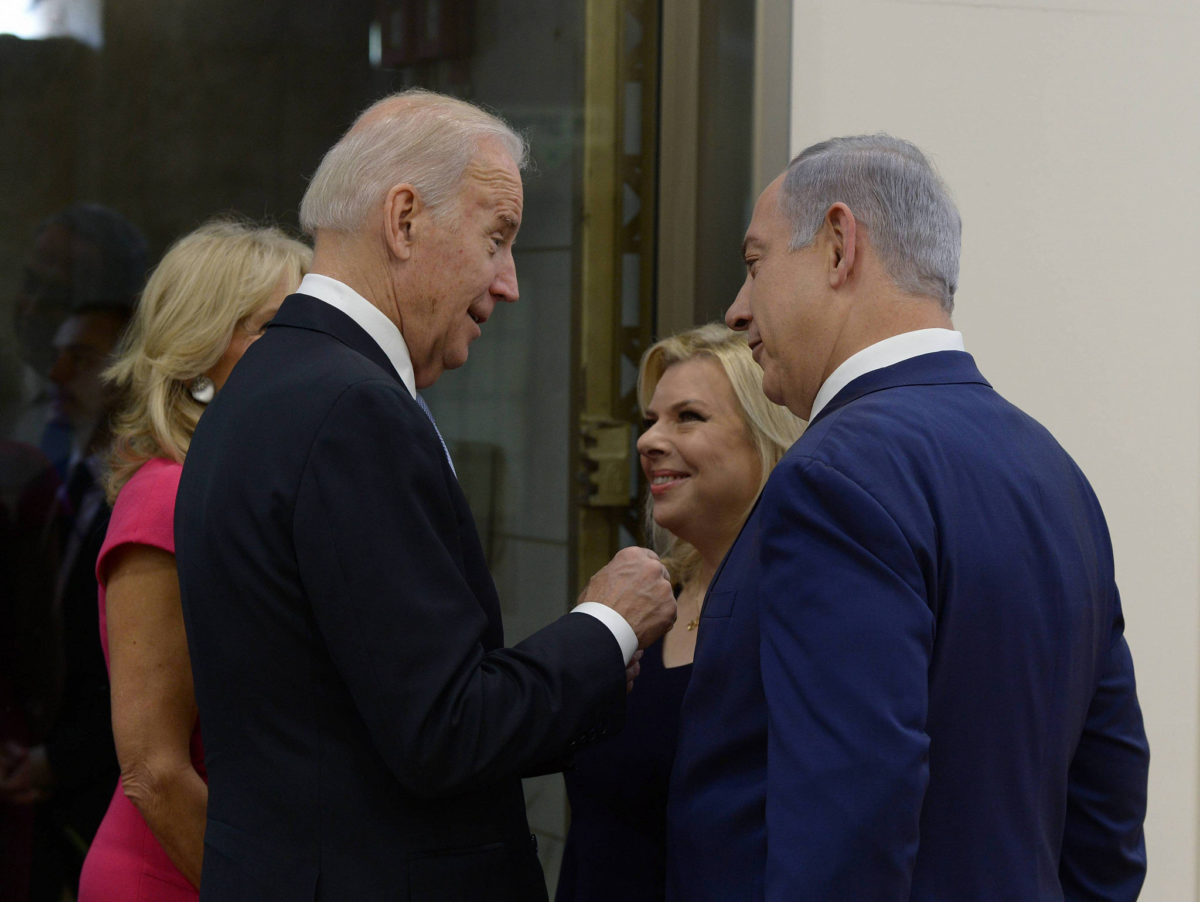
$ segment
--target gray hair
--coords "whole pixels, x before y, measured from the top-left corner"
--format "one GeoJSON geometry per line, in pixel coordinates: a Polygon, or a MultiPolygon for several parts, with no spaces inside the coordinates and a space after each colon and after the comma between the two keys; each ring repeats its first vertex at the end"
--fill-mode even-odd
{"type": "Polygon", "coordinates": [[[785,175],[780,196],[781,210],[792,226],[791,250],[811,245],[830,207],[837,202],[845,203],[866,231],[888,274],[902,291],[936,298],[947,312],[952,312],[958,276],[962,221],[945,185],[923,153],[912,143],[883,134],[834,138],[808,147],[792,160],[785,175]]]}
{"type": "Polygon", "coordinates": [[[508,152],[519,169],[525,169],[529,155],[527,142],[502,120],[466,101],[420,89],[413,89],[385,97],[365,110],[340,140],[327,152],[308,186],[300,207],[300,226],[311,236],[318,228],[350,233],[358,229],[392,186],[407,182],[415,188],[425,204],[436,210],[453,196],[463,174],[484,141],[496,141],[508,152]]]}

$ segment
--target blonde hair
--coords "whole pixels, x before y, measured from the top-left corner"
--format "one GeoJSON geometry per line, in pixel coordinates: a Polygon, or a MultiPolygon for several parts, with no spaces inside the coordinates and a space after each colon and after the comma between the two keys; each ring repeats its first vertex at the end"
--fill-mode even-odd
{"type": "Polygon", "coordinates": [[[109,455],[106,489],[110,503],[137,469],[150,458],[163,457],[182,463],[204,406],[189,394],[188,383],[214,366],[230,344],[237,326],[273,296],[283,279],[295,285],[311,265],[312,253],[308,247],[273,227],[258,227],[242,221],[219,219],[208,222],[176,242],[153,271],[112,364],[103,375],[120,393],[120,403],[113,424],[113,441],[109,455]]]}
{"type": "MultiPolygon", "coordinates": [[[[803,431],[805,424],[786,409],[771,402],[762,391],[762,370],[754,360],[744,333],[735,332],[718,323],[710,323],[660,340],[647,350],[640,361],[637,388],[639,406],[644,413],[664,372],[673,365],[697,358],[711,359],[719,364],[727,377],[737,399],[743,422],[761,461],[760,492],[773,468],[803,431]]],[[[646,529],[653,547],[670,571],[672,582],[685,583],[694,576],[700,564],[700,556],[694,547],[653,522],[653,500],[648,495],[645,502],[646,529]]]]}

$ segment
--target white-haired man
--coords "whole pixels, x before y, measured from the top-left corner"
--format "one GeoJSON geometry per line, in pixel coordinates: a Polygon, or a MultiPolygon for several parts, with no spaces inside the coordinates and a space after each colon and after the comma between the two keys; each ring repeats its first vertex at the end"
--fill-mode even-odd
{"type": "Polygon", "coordinates": [[[1143,835],[1148,754],[1104,517],[1085,477],[1045,429],[997,395],[980,374],[950,319],[958,273],[960,218],[943,184],[916,146],[884,135],[832,139],[804,150],[760,196],[744,242],[746,280],[725,321],[747,332],[768,396],[810,423],[780,463],[712,584],[704,608],[669,795],[669,899],[691,902],[769,899],[778,902],[989,902],[1136,899],[1146,870],[1143,835]]]}
{"type": "Polygon", "coordinates": [[[201,896],[211,900],[544,899],[544,883],[526,823],[520,777],[554,768],[570,749],[618,726],[635,649],[661,635],[675,615],[662,564],[644,549],[626,549],[590,581],[583,605],[512,648],[504,648],[497,599],[466,504],[434,425],[415,392],[462,363],[498,303],[518,300],[512,245],[521,221],[524,144],[504,123],[465,102],[417,90],[388,98],[368,109],[323,160],[302,203],[301,224],[316,237],[312,270],[235,370],[199,424],[181,479],[176,514],[179,573],[210,785],[201,896]]]}

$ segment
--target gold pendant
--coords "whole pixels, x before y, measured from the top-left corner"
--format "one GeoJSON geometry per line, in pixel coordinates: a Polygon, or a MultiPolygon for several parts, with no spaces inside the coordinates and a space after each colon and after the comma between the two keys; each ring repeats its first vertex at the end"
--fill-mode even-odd
{"type": "Polygon", "coordinates": [[[698,626],[699,618],[697,618],[690,621],[686,624],[686,630],[691,631],[695,630],[698,626]]]}

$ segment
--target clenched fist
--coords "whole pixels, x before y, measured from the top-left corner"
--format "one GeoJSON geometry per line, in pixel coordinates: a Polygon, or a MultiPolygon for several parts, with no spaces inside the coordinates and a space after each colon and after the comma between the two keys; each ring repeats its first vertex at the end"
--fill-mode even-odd
{"type": "Polygon", "coordinates": [[[653,551],[638,547],[628,547],[618,552],[610,562],[592,577],[579,600],[600,603],[612,608],[626,620],[637,635],[639,647],[644,649],[664,634],[674,622],[676,615],[676,605],[667,570],[653,551]]]}

